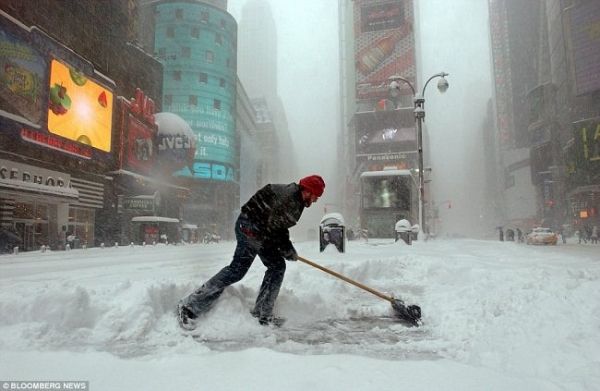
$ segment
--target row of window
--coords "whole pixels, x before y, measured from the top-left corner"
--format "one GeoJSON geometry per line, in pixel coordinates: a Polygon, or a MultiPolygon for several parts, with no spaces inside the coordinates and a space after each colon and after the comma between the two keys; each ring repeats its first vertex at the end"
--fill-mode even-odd
{"type": "MultiPolygon", "coordinates": [[[[198,105],[198,96],[194,95],[189,95],[188,100],[189,107],[190,106],[197,107],[198,105]]],[[[164,96],[164,102],[163,102],[165,106],[171,106],[173,102],[173,96],[169,94],[168,94],[164,96]]],[[[221,100],[217,99],[213,99],[213,109],[216,110],[220,111],[222,109],[222,105],[221,100]]]]}
{"type": "MultiPolygon", "coordinates": [[[[200,72],[198,77],[198,81],[201,83],[206,84],[208,83],[208,74],[204,72],[200,72]]],[[[181,81],[182,75],[182,71],[173,71],[172,76],[173,74],[173,80],[177,81],[181,81]]],[[[226,87],[226,80],[223,78],[219,78],[219,85],[222,89],[226,87]]]]}
{"type": "MultiPolygon", "coordinates": [[[[159,48],[157,53],[159,58],[164,59],[170,59],[174,60],[178,58],[176,54],[171,55],[167,57],[166,48],[159,48]]],[[[205,50],[204,57],[206,63],[213,64],[215,61],[215,53],[210,50],[205,50]]],[[[181,48],[181,58],[191,58],[191,48],[185,46],[181,48]]],[[[226,68],[233,68],[233,63],[230,58],[226,58],[226,68]]]]}
{"type": "MultiPolygon", "coordinates": [[[[200,38],[200,28],[196,27],[192,27],[190,30],[190,36],[197,39],[200,38]]],[[[220,46],[223,44],[224,39],[222,34],[220,33],[215,33],[214,40],[215,43],[220,46]]],[[[166,37],[169,38],[174,38],[175,36],[175,27],[173,26],[169,26],[166,30],[166,37]]],[[[232,42],[233,47],[235,48],[236,46],[236,42],[232,42]]]]}
{"type": "MultiPolygon", "coordinates": [[[[206,24],[210,22],[210,13],[207,11],[201,11],[200,13],[199,22],[204,23],[206,24]]],[[[176,9],[175,14],[175,19],[180,21],[184,19],[184,10],[182,9],[176,9]]],[[[225,30],[226,26],[226,22],[222,17],[220,20],[220,28],[225,30]]],[[[160,11],[156,10],[156,17],[160,16],[160,11]]]]}

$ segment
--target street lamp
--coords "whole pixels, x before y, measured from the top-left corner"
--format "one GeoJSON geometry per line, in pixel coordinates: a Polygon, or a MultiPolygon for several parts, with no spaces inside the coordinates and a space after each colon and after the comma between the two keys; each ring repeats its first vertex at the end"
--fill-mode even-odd
{"type": "Polygon", "coordinates": [[[398,75],[394,75],[388,78],[390,82],[389,87],[392,97],[397,97],[400,92],[400,85],[399,81],[406,83],[410,88],[413,94],[414,110],[415,118],[417,122],[417,134],[418,138],[417,142],[418,152],[419,195],[420,221],[420,226],[424,234],[427,233],[424,203],[424,178],[423,155],[422,124],[425,117],[425,112],[424,105],[425,101],[424,96],[425,91],[430,81],[436,78],[440,78],[437,85],[439,92],[444,93],[448,88],[450,83],[444,78],[450,74],[444,72],[440,72],[430,77],[425,83],[421,94],[417,95],[414,87],[410,81],[398,75]]]}

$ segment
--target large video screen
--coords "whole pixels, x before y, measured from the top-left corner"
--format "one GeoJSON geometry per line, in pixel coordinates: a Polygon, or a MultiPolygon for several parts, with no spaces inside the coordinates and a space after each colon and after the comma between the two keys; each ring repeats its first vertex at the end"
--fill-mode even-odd
{"type": "Polygon", "coordinates": [[[396,152],[411,151],[416,150],[416,131],[414,123],[414,115],[411,109],[402,109],[387,111],[378,111],[358,113],[355,115],[356,137],[356,154],[361,155],[396,152]]]}
{"type": "Polygon", "coordinates": [[[48,130],[52,133],[106,152],[111,152],[111,140],[113,105],[113,93],[76,70],[65,64],[53,59],[51,63],[48,103],[48,130]]]}

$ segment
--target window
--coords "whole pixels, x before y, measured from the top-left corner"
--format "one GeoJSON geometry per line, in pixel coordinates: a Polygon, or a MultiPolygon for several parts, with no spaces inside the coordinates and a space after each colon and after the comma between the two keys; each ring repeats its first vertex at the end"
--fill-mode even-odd
{"type": "Polygon", "coordinates": [[[158,57],[162,59],[165,59],[166,57],[166,49],[164,48],[159,48],[158,51],[158,57]]]}
{"type": "Polygon", "coordinates": [[[181,79],[181,71],[174,71],[173,74],[173,80],[180,81],[181,79]]]}
{"type": "Polygon", "coordinates": [[[183,19],[183,10],[181,9],[176,9],[175,16],[177,20],[179,20],[183,19]]]}
{"type": "Polygon", "coordinates": [[[208,50],[206,52],[205,59],[206,57],[206,62],[211,63],[215,62],[214,61],[214,53],[212,51],[208,50]]]}
{"type": "Polygon", "coordinates": [[[225,88],[226,84],[226,83],[224,78],[220,78],[220,86],[221,88],[225,88]]]}
{"type": "Polygon", "coordinates": [[[174,27],[167,27],[166,34],[167,37],[169,38],[173,38],[175,34],[174,31],[174,27]]]}
{"type": "Polygon", "coordinates": [[[226,65],[229,69],[230,65],[230,61],[229,57],[226,61],[226,65]]]}
{"type": "Polygon", "coordinates": [[[167,106],[171,106],[172,104],[172,95],[168,94],[164,96],[164,105],[167,106]]]}
{"type": "Polygon", "coordinates": [[[190,47],[182,47],[182,57],[186,58],[190,58],[191,56],[191,51],[190,47]]]}
{"type": "Polygon", "coordinates": [[[216,33],[215,36],[215,43],[219,45],[222,45],[223,41],[223,38],[221,34],[220,33],[216,33]]]}
{"type": "Polygon", "coordinates": [[[199,38],[200,34],[200,32],[199,28],[195,27],[193,27],[191,31],[191,36],[194,38],[199,38]]]}
{"type": "Polygon", "coordinates": [[[209,19],[209,12],[207,11],[202,11],[201,13],[201,17],[200,19],[202,23],[208,23],[209,19]]]}
{"type": "Polygon", "coordinates": [[[217,99],[214,99],[213,104],[213,108],[216,110],[221,110],[221,101],[217,99]]]}
{"type": "Polygon", "coordinates": [[[190,95],[188,101],[189,105],[192,106],[197,106],[198,102],[198,100],[197,96],[193,95],[190,95]]]}
{"type": "Polygon", "coordinates": [[[223,28],[223,31],[226,27],[226,23],[224,19],[221,19],[220,22],[220,26],[222,30],[223,28]]]}
{"type": "Polygon", "coordinates": [[[206,73],[202,72],[199,75],[199,82],[202,83],[206,84],[208,80],[208,77],[206,73]]]}

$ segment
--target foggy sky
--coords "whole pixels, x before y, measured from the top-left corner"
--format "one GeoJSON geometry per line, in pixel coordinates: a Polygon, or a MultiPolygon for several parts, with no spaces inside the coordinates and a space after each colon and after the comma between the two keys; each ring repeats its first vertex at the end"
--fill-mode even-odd
{"type": "MultiPolygon", "coordinates": [[[[480,131],[488,99],[491,94],[487,0],[420,0],[415,2],[418,17],[416,36],[421,46],[417,51],[419,74],[426,78],[443,70],[449,73],[450,89],[443,95],[437,91],[435,79],[426,89],[426,124],[432,150],[424,152],[431,157],[433,199],[439,203],[448,200],[452,200],[452,209],[441,207],[440,212],[446,232],[477,233],[483,203],[482,149],[480,131]]],[[[290,133],[296,149],[300,171],[290,178],[311,173],[321,173],[329,185],[333,184],[339,122],[339,63],[338,8],[337,0],[268,0],[277,26],[278,54],[278,91],[285,107],[290,133]]],[[[303,219],[317,225],[326,204],[338,204],[333,196],[336,192],[329,188],[318,206],[305,213],[303,219]]],[[[239,21],[242,7],[249,0],[228,0],[228,11],[239,21]]]]}

